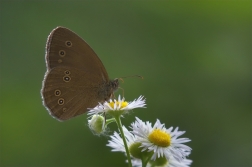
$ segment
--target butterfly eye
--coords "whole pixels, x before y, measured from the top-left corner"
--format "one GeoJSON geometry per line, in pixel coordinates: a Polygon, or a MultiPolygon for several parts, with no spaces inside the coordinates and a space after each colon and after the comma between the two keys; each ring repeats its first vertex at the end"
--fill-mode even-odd
{"type": "Polygon", "coordinates": [[[65,99],[62,98],[58,99],[58,103],[59,105],[63,105],[64,104],[64,100],[65,99]]]}
{"type": "Polygon", "coordinates": [[[65,44],[67,47],[71,47],[72,46],[72,42],[70,41],[66,41],[65,44]]]}
{"type": "Polygon", "coordinates": [[[60,50],[59,53],[60,56],[63,57],[67,54],[66,53],[64,50],[60,50]]]}
{"type": "Polygon", "coordinates": [[[65,73],[66,75],[70,75],[71,74],[69,70],[66,70],[65,73]]]}
{"type": "Polygon", "coordinates": [[[56,96],[60,96],[61,95],[61,91],[57,89],[57,91],[56,89],[54,93],[55,95],[56,96]]]}
{"type": "Polygon", "coordinates": [[[64,76],[63,79],[65,82],[68,82],[72,79],[68,76],[64,76]]]}

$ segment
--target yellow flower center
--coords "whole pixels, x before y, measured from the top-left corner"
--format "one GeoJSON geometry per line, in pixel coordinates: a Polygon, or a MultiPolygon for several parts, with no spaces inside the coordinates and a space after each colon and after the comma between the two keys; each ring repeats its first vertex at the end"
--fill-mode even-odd
{"type": "Polygon", "coordinates": [[[116,102],[113,101],[108,104],[113,108],[114,108],[115,103],[117,107],[118,106],[121,104],[120,108],[118,109],[121,109],[127,106],[128,104],[128,102],[124,101],[120,102],[116,101],[116,102]]]}
{"type": "Polygon", "coordinates": [[[171,138],[170,134],[166,133],[166,132],[159,129],[156,129],[152,131],[148,137],[149,140],[154,144],[158,146],[165,147],[166,147],[170,146],[171,142],[171,138]]]}

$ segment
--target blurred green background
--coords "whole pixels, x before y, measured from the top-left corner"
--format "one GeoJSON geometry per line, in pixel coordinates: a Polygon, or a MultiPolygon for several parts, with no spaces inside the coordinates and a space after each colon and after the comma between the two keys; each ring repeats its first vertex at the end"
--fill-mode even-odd
{"type": "MultiPolygon", "coordinates": [[[[252,1],[81,1],[20,1],[0,0],[0,11],[0,58],[1,65],[0,114],[0,166],[9,167],[17,167],[21,166],[30,167],[41,166],[46,167],[65,166],[63,167],[84,166],[90,167],[103,166],[112,167],[127,166],[125,156],[121,153],[111,152],[107,145],[109,136],[95,136],[87,127],[86,114],[65,122],[60,122],[50,117],[46,110],[42,105],[40,91],[46,67],[45,62],[45,48],[47,37],[52,29],[58,26],[64,26],[74,31],[89,43],[103,62],[111,78],[137,74],[144,76],[144,80],[133,78],[125,79],[121,86],[124,90],[126,99],[130,101],[142,94],[147,98],[147,108],[134,110],[122,120],[124,125],[128,126],[134,121],[136,116],[145,121],[155,122],[157,118],[168,127],[177,126],[186,132],[184,136],[192,140],[188,145],[193,149],[189,159],[193,160],[192,167],[247,167],[252,166],[252,131],[251,84],[252,26],[252,1]]],[[[116,125],[111,125],[109,135],[116,129],[116,125]]]]}

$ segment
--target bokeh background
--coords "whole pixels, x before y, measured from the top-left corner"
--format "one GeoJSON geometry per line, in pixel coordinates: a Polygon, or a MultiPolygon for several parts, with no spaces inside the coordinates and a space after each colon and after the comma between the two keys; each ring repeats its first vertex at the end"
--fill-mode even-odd
{"type": "MultiPolygon", "coordinates": [[[[0,0],[0,58],[1,63],[0,116],[0,166],[7,167],[33,167],[38,166],[49,167],[62,166],[66,167],[81,166],[94,167],[98,166],[109,167],[127,166],[124,154],[113,152],[106,145],[110,136],[95,136],[88,128],[86,114],[65,122],[60,122],[50,117],[46,110],[42,105],[40,91],[46,67],[45,62],[45,46],[47,37],[52,29],[58,26],[64,26],[74,31],[89,43],[103,62],[111,78],[137,74],[142,75],[145,79],[128,78],[120,85],[124,90],[126,99],[130,101],[143,94],[147,100],[147,108],[135,110],[123,118],[123,124],[127,126],[134,121],[136,116],[145,121],[155,122],[157,118],[168,127],[177,126],[186,132],[184,136],[192,140],[188,145],[193,149],[189,159],[193,160],[192,167],[247,167],[252,166],[252,109],[251,84],[252,26],[252,5],[251,1],[119,1],[22,1],[0,0]]],[[[111,125],[109,134],[118,129],[115,125],[111,125]]],[[[123,93],[119,90],[117,95],[123,93]]]]}

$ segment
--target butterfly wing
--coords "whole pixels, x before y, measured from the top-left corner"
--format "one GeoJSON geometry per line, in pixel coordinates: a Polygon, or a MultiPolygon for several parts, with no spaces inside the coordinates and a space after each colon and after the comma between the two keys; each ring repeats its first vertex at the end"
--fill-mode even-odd
{"type": "Polygon", "coordinates": [[[100,87],[102,87],[105,85],[99,85],[95,82],[98,79],[81,70],[75,68],[63,67],[55,67],[46,75],[42,90],[42,93],[44,104],[51,115],[55,118],[59,120],[66,120],[79,115],[87,111],[87,108],[92,108],[96,106],[100,101],[104,101],[101,96],[99,96],[100,87]]]}
{"type": "Polygon", "coordinates": [[[66,28],[62,27],[57,27],[52,31],[48,37],[46,48],[46,62],[48,71],[53,68],[55,67],[64,66],[72,67],[86,71],[93,75],[100,76],[100,80],[110,81],[108,75],[104,66],[99,58],[90,46],[81,38],[76,34],[70,30],[66,28]]]}

